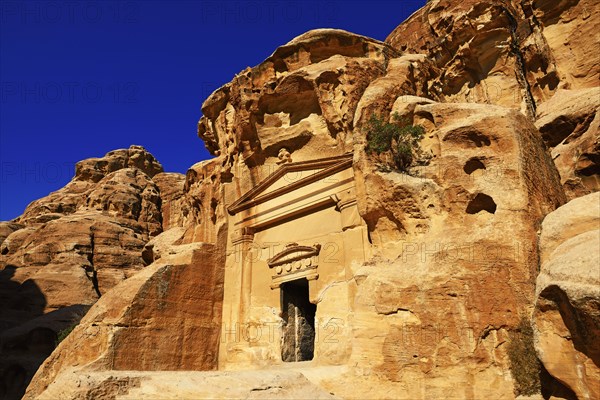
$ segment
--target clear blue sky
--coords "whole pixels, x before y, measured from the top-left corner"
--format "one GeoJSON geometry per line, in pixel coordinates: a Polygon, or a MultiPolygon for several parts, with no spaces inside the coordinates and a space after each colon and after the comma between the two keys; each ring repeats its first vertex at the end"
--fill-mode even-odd
{"type": "Polygon", "coordinates": [[[196,133],[196,124],[201,115],[201,103],[212,91],[231,80],[236,73],[248,66],[255,66],[267,57],[279,46],[308,30],[318,28],[338,28],[382,40],[425,1],[244,1],[33,1],[29,2],[0,0],[0,220],[9,220],[21,214],[28,203],[64,186],[73,177],[75,161],[91,157],[99,157],[111,150],[135,144],[144,145],[163,165],[165,170],[184,173],[193,163],[210,157],[196,133]]]}

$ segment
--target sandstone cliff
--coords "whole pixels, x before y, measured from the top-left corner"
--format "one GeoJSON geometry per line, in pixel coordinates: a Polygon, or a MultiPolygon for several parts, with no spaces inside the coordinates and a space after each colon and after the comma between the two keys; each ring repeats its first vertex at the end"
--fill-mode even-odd
{"type": "Polygon", "coordinates": [[[65,187],[30,204],[22,215],[14,221],[1,223],[1,292],[3,306],[0,312],[0,361],[3,393],[10,398],[22,392],[40,364],[54,349],[58,334],[78,321],[91,305],[118,283],[133,275],[145,266],[141,254],[146,243],[163,230],[163,212],[169,209],[170,195],[162,195],[160,183],[165,179],[162,166],[140,146],[133,146],[128,149],[112,151],[102,158],[85,160],[77,163],[74,177],[65,187]]]}
{"type": "Polygon", "coordinates": [[[599,97],[598,84],[600,61],[596,51],[598,40],[596,31],[600,12],[595,1],[538,1],[522,0],[481,2],[469,1],[434,0],[429,2],[393,31],[385,41],[398,50],[426,54],[440,72],[428,82],[429,92],[446,102],[471,102],[496,104],[517,109],[535,121],[547,146],[550,147],[566,191],[570,198],[598,190],[599,159],[598,120],[597,113],[599,97]]]}
{"type": "MultiPolygon", "coordinates": [[[[22,292],[35,284],[48,300],[35,315],[14,313],[15,324],[29,324],[34,317],[47,318],[73,304],[95,305],[39,369],[25,397],[163,398],[176,391],[181,398],[196,398],[212,392],[222,396],[298,397],[302,387],[315,398],[507,398],[534,393],[547,398],[594,398],[598,396],[598,299],[597,192],[600,187],[598,58],[589,42],[598,26],[598,7],[591,1],[532,2],[528,1],[459,2],[432,0],[392,32],[385,42],[334,29],[311,30],[280,47],[260,65],[243,71],[205,100],[197,133],[216,158],[193,165],[184,176],[163,173],[156,161],[139,147],[110,153],[103,159],[82,162],[69,186],[29,206],[21,219],[0,226],[4,271],[22,292]],[[277,343],[228,344],[221,323],[239,311],[253,323],[263,322],[273,314],[268,307],[251,307],[241,299],[223,296],[228,286],[243,285],[245,278],[227,272],[241,242],[253,240],[254,231],[268,232],[275,223],[236,229],[252,214],[244,210],[239,217],[229,207],[286,165],[297,170],[316,159],[337,160],[351,154],[352,189],[342,194],[355,198],[356,213],[333,233],[353,240],[341,253],[348,260],[360,249],[365,260],[350,262],[331,284],[311,286],[311,300],[328,321],[336,321],[336,339],[307,364],[287,364],[285,374],[273,376],[277,343]],[[394,113],[426,131],[420,145],[427,157],[404,173],[381,166],[382,158],[367,154],[365,126],[373,113],[392,121],[394,113]],[[169,373],[171,383],[160,381],[155,371],[254,369],[260,372],[169,373]],[[72,299],[52,300],[68,280],[72,299]],[[230,379],[240,379],[240,386],[225,392],[216,389],[230,379]],[[510,354],[521,339],[526,350],[519,359],[510,354]],[[246,383],[260,373],[265,384],[246,383]],[[42,260],[29,260],[31,254],[51,254],[42,260]],[[535,332],[528,338],[523,322],[535,332]]],[[[273,287],[264,286],[248,300],[267,302],[273,287]]],[[[285,243],[298,233],[275,229],[277,242],[285,243]]],[[[345,201],[334,196],[336,213],[347,212],[345,201]]],[[[41,357],[53,349],[48,343],[41,357]]]]}

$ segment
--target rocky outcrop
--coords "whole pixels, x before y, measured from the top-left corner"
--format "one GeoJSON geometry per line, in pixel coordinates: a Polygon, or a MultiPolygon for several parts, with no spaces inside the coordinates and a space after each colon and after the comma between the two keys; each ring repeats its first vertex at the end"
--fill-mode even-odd
{"type": "Polygon", "coordinates": [[[563,1],[497,0],[489,2],[437,0],[428,3],[395,29],[385,41],[399,51],[426,54],[433,61],[434,75],[427,81],[428,93],[445,102],[462,102],[489,103],[517,109],[534,120],[552,154],[569,199],[599,190],[600,138],[597,115],[600,104],[600,94],[597,87],[600,76],[600,61],[589,42],[597,30],[600,12],[593,1],[563,1]]]}
{"type": "Polygon", "coordinates": [[[536,124],[546,144],[551,150],[552,157],[561,176],[561,181],[569,198],[574,198],[600,190],[600,88],[596,87],[591,89],[571,90],[560,90],[550,99],[538,107],[538,117],[536,124]]]}
{"type": "Polygon", "coordinates": [[[186,223],[182,219],[183,215],[184,191],[185,176],[177,173],[159,173],[152,178],[153,182],[157,185],[161,198],[161,212],[162,228],[165,232],[173,227],[182,226],[186,223]]]}
{"type": "MultiPolygon", "coordinates": [[[[114,286],[144,268],[142,250],[147,242],[162,231],[162,209],[168,210],[171,200],[176,198],[183,187],[163,185],[168,194],[161,198],[159,186],[151,180],[153,176],[162,175],[162,166],[140,146],[133,146],[128,149],[114,150],[102,158],[84,160],[77,164],[75,177],[63,188],[30,204],[22,215],[13,222],[0,224],[1,253],[0,260],[2,308],[0,312],[0,329],[2,390],[10,397],[20,397],[16,393],[24,391],[26,384],[42,361],[53,349],[59,333],[78,321],[89,307],[114,286]]],[[[169,221],[169,226],[178,223],[169,221]]]]}
{"type": "Polygon", "coordinates": [[[23,228],[24,226],[21,224],[10,222],[0,222],[0,247],[7,237],[15,231],[23,228]]]}
{"type": "MultiPolygon", "coordinates": [[[[426,128],[426,137],[421,144],[434,155],[428,165],[413,168],[412,175],[381,171],[363,152],[364,144],[358,143],[355,149],[355,171],[364,185],[357,196],[361,213],[368,226],[374,254],[372,259],[356,270],[357,293],[354,300],[353,341],[351,364],[360,366],[359,376],[369,381],[374,376],[386,377],[369,387],[371,397],[384,397],[390,390],[405,393],[407,398],[419,398],[422,393],[441,399],[450,389],[456,398],[510,397],[514,391],[507,351],[510,334],[533,300],[536,265],[536,231],[541,217],[565,201],[554,166],[545,151],[537,129],[519,112],[499,106],[467,104],[441,104],[418,98],[406,98],[398,101],[395,108],[426,128]],[[410,105],[400,105],[400,101],[410,101],[410,105]]],[[[368,385],[357,385],[348,390],[336,390],[343,397],[360,397],[359,389],[368,385]]]]}
{"type": "Polygon", "coordinates": [[[393,99],[401,94],[425,95],[425,80],[429,75],[431,66],[424,57],[395,58],[400,55],[386,44],[365,37],[334,29],[320,29],[301,35],[278,49],[259,66],[242,71],[233,81],[214,92],[203,104],[203,116],[199,123],[198,133],[212,153],[224,157],[225,164],[235,168],[234,175],[251,171],[254,175],[247,180],[239,180],[245,191],[259,178],[254,171],[265,170],[256,167],[275,163],[280,149],[285,147],[296,161],[313,158],[316,151],[322,157],[342,154],[352,149],[352,133],[357,123],[355,114],[359,101],[366,96],[373,108],[383,112],[391,108],[393,99]],[[365,92],[373,80],[378,82],[365,92]]]}
{"type": "Polygon", "coordinates": [[[525,115],[535,119],[537,107],[560,89],[579,89],[597,86],[600,64],[589,41],[596,34],[599,10],[592,0],[552,2],[548,1],[513,0],[495,0],[491,2],[437,0],[429,2],[394,30],[385,41],[400,51],[427,54],[441,73],[430,82],[431,89],[446,101],[463,101],[498,104],[507,107],[520,109],[525,115]]]}
{"type": "Polygon", "coordinates": [[[140,220],[140,222],[160,223],[156,216],[147,216],[141,213],[147,205],[144,200],[148,200],[155,203],[157,199],[137,199],[123,197],[124,193],[117,195],[114,199],[106,198],[104,202],[98,199],[89,199],[89,192],[94,189],[108,191],[112,186],[120,184],[124,186],[134,185],[134,188],[123,187],[119,190],[132,193],[136,191],[142,194],[144,190],[145,182],[139,181],[144,179],[149,182],[153,176],[162,171],[162,166],[142,146],[132,146],[128,149],[121,149],[109,152],[102,158],[93,158],[81,161],[76,164],[75,176],[65,187],[45,197],[31,203],[17,221],[26,224],[41,223],[67,215],[83,209],[92,209],[100,211],[110,211],[113,215],[140,220]],[[114,207],[125,207],[126,209],[118,210],[114,207]]]}
{"type": "Polygon", "coordinates": [[[547,371],[576,395],[578,399],[594,399],[600,397],[600,348],[597,339],[600,334],[600,217],[600,193],[596,192],[573,200],[548,215],[544,220],[540,237],[540,258],[541,268],[536,285],[536,297],[533,321],[535,329],[536,349],[540,359],[547,371]]]}
{"type": "Polygon", "coordinates": [[[111,173],[126,168],[134,168],[142,172],[152,179],[157,174],[163,172],[162,165],[149,153],[141,146],[132,145],[129,149],[122,149],[111,151],[101,158],[92,158],[81,161],[76,164],[76,171],[74,180],[79,181],[85,181],[98,182],[111,173]]]}
{"type": "Polygon", "coordinates": [[[180,245],[173,244],[181,237],[173,236],[171,244],[172,255],[163,254],[159,260],[117,286],[99,300],[76,328],[60,345],[40,369],[28,391],[26,398],[32,398],[41,393],[63,372],[74,366],[91,370],[207,370],[216,369],[222,302],[223,271],[219,253],[214,245],[199,243],[180,245]]]}

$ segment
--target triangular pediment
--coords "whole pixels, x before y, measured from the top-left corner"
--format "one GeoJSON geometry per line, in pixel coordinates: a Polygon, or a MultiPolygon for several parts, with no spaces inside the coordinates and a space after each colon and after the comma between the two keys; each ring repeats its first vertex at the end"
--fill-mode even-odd
{"type": "Polygon", "coordinates": [[[232,215],[266,201],[327,177],[352,166],[352,153],[348,153],[341,156],[332,157],[314,160],[288,163],[284,164],[255,187],[243,195],[236,201],[228,207],[228,212],[232,215]]]}
{"type": "Polygon", "coordinates": [[[324,167],[320,168],[300,170],[289,170],[283,174],[275,181],[270,185],[264,189],[264,191],[259,195],[261,196],[287,186],[303,178],[310,176],[314,174],[319,174],[326,168],[324,167]]]}

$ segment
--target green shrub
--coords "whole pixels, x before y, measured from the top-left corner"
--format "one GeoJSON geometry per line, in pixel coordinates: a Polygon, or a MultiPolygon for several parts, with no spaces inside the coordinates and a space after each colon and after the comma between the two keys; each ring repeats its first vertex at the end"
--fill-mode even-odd
{"type": "Polygon", "coordinates": [[[57,337],[55,344],[56,346],[66,338],[75,328],[80,322],[87,312],[91,306],[82,306],[72,314],[70,320],[71,324],[62,330],[58,332],[57,337]]]}
{"type": "Polygon", "coordinates": [[[79,323],[75,323],[58,332],[57,337],[55,344],[56,346],[66,338],[75,328],[78,324],[79,323]]]}
{"type": "Polygon", "coordinates": [[[368,154],[375,154],[380,155],[383,153],[390,152],[396,169],[400,171],[407,172],[409,167],[414,163],[416,159],[422,156],[422,151],[419,144],[424,135],[425,131],[422,126],[411,125],[406,118],[401,118],[398,113],[393,113],[393,123],[385,122],[382,116],[376,114],[372,114],[369,119],[366,126],[366,133],[367,143],[366,150],[368,154]]]}
{"type": "Polygon", "coordinates": [[[522,317],[517,327],[509,333],[510,341],[507,349],[510,365],[511,373],[515,382],[515,391],[517,395],[532,395],[540,392],[541,388],[540,381],[540,364],[535,351],[533,337],[533,330],[527,318],[522,317]]]}

